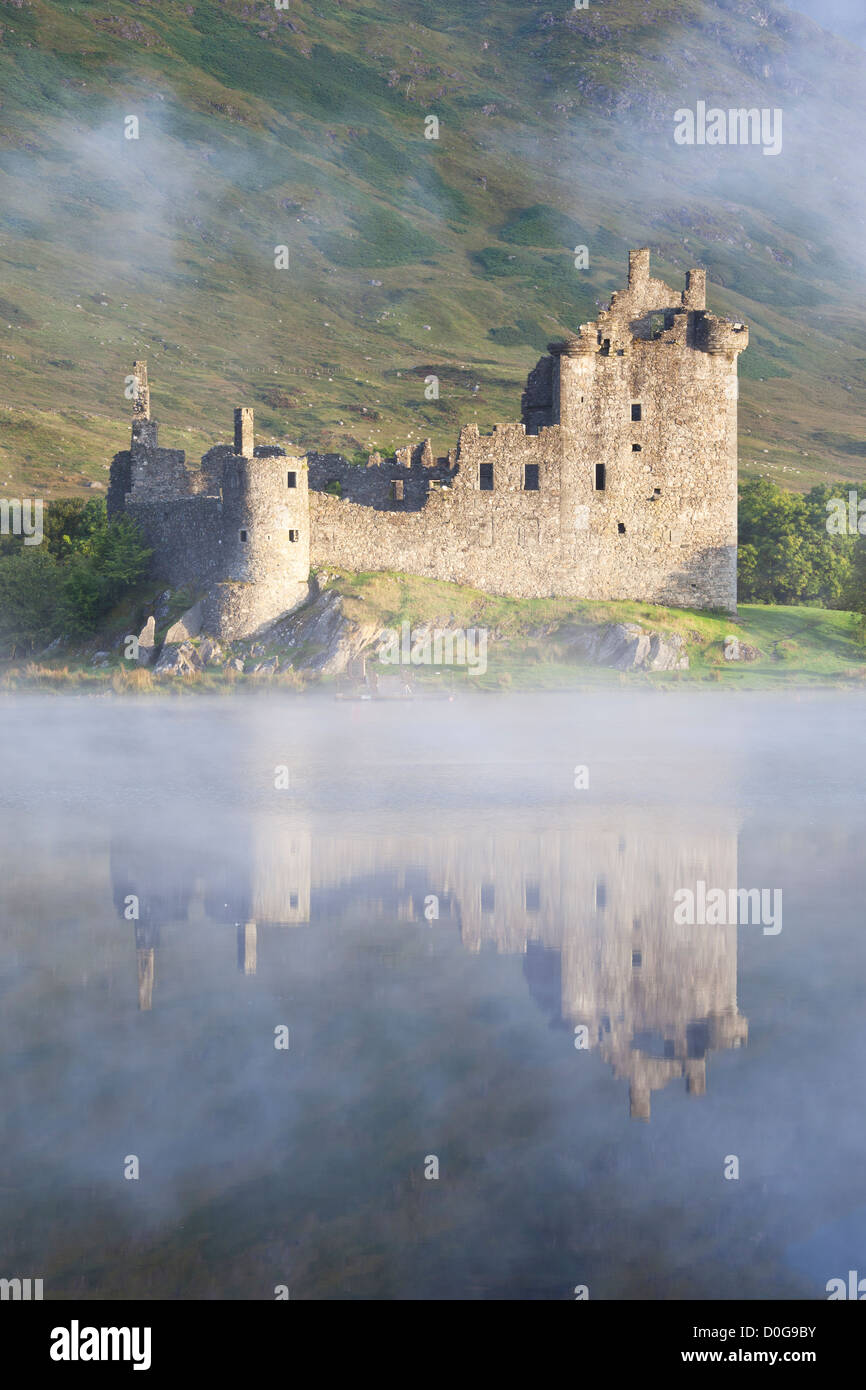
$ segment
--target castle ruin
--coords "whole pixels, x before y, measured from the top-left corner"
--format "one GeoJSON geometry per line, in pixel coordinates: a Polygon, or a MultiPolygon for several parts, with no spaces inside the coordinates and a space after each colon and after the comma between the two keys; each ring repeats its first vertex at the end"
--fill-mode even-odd
{"type": "MultiPolygon", "coordinates": [[[[702,877],[717,883],[737,882],[738,836],[736,823],[723,812],[698,825],[683,818],[654,831],[637,813],[594,809],[588,814],[518,832],[500,828],[425,829],[422,833],[380,827],[375,834],[341,833],[302,814],[248,816],[234,828],[229,855],[223,844],[202,882],[208,885],[201,906],[208,921],[235,928],[238,969],[254,976],[262,945],[268,970],[276,969],[272,939],[286,927],[333,931],[332,905],[345,896],[364,922],[424,924],[464,950],[522,956],[525,980],[536,1003],[555,1024],[586,1031],[582,1050],[596,1052],[617,1080],[628,1083],[630,1117],[649,1121],[653,1095],[678,1082],[691,1097],[705,1095],[710,1055],[745,1045],[749,1027],[737,1004],[738,926],[678,925],[671,919],[676,885],[702,877]],[[423,908],[431,891],[441,904],[441,920],[427,921],[423,908]]],[[[134,923],[140,1010],[151,1010],[161,928],[172,934],[193,916],[197,876],[182,848],[167,856],[164,841],[135,839],[112,844],[111,865],[114,905],[121,920],[131,893],[142,903],[142,917],[134,923]]]]}
{"type": "Polygon", "coordinates": [[[305,600],[311,567],[401,571],[520,598],[564,596],[736,611],[737,487],[737,357],[748,344],[748,327],[707,312],[705,271],[689,270],[682,293],[650,275],[649,249],[630,252],[628,284],[593,321],[550,347],[527,378],[520,423],[497,425],[489,436],[468,424],[446,457],[435,458],[429,440],[386,461],[374,453],[364,469],[334,455],[290,456],[278,447],[255,447],[252,410],[236,408],[234,442],[209,449],[197,470],[187,469],[184,452],[159,447],[157,422],[151,418],[146,363],[135,363],[136,391],[130,449],[114,456],[108,498],[109,516],[127,512],[139,522],[154,552],[153,569],[166,582],[204,592],[204,629],[227,640],[252,636],[305,600]]]}

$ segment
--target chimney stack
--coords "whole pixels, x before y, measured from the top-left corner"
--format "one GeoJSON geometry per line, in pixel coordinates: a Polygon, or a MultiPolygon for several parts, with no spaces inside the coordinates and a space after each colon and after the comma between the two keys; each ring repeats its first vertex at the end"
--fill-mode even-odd
{"type": "Polygon", "coordinates": [[[133,365],[134,388],[135,392],[133,399],[133,419],[150,419],[150,401],[146,361],[136,361],[133,365]]]}
{"type": "Polygon", "coordinates": [[[252,457],[254,452],[254,434],[253,409],[245,407],[237,407],[234,411],[234,452],[244,457],[252,457]]]}
{"type": "Polygon", "coordinates": [[[628,285],[630,289],[638,288],[646,284],[650,277],[650,248],[641,248],[629,251],[629,264],[628,285]]]}
{"type": "Polygon", "coordinates": [[[702,269],[692,269],[686,272],[686,286],[683,298],[683,306],[688,309],[701,310],[706,309],[706,271],[702,269]]]}

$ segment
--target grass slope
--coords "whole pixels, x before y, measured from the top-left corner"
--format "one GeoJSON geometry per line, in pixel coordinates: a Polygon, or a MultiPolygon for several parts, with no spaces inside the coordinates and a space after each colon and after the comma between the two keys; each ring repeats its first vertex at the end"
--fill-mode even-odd
{"type": "MultiPolygon", "coordinates": [[[[723,615],[637,603],[560,599],[521,600],[489,595],[470,588],[399,573],[329,573],[320,577],[321,589],[340,593],[345,617],[370,631],[432,625],[487,630],[487,670],[482,674],[459,668],[410,668],[414,688],[488,691],[574,689],[623,683],[664,689],[676,685],[722,684],[741,689],[860,684],[866,681],[866,648],[858,635],[857,614],[816,608],[741,605],[736,620],[723,615]],[[669,672],[619,671],[576,663],[568,651],[576,631],[612,623],[635,623],[647,631],[683,637],[690,662],[689,670],[669,672]],[[724,649],[732,636],[749,650],[750,660],[726,660],[724,649]]],[[[227,691],[235,687],[304,689],[321,679],[302,664],[317,652],[285,648],[272,639],[223,645],[226,657],[253,655],[257,662],[278,654],[281,672],[267,677],[211,669],[192,677],[156,677],[122,658],[123,637],[141,628],[163,586],[150,582],[126,597],[97,636],[34,660],[0,662],[0,692],[36,686],[56,690],[129,693],[191,689],[227,691]],[[91,663],[95,651],[108,653],[109,665],[94,668],[91,663]]],[[[196,597],[189,591],[175,593],[158,631],[158,640],[196,597]]],[[[394,674],[398,667],[380,667],[382,674],[394,674]]]]}
{"type": "Polygon", "coordinates": [[[438,453],[453,443],[460,421],[490,425],[518,417],[521,381],[549,339],[587,319],[623,280],[628,246],[650,244],[658,271],[677,284],[688,265],[708,265],[713,309],[749,319],[753,345],[742,360],[741,465],[800,488],[824,477],[863,477],[866,325],[856,232],[862,210],[850,160],[866,143],[862,105],[863,55],[777,4],[737,0],[597,0],[585,11],[549,10],[527,0],[401,0],[318,6],[299,0],[281,12],[263,0],[0,0],[0,365],[0,495],[52,495],[105,483],[109,458],[126,441],[129,410],[123,387],[134,356],[149,358],[155,410],[166,440],[195,456],[229,431],[232,403],[254,404],[262,438],[354,451],[432,437],[438,453]],[[673,146],[672,112],[701,98],[727,106],[783,107],[787,121],[784,154],[673,146]],[[423,377],[440,375],[440,400],[425,400],[423,377]],[[575,270],[573,248],[588,245],[590,269],[575,270]],[[274,247],[289,247],[289,269],[275,269],[274,247]],[[428,114],[440,120],[440,139],[424,139],[428,114]],[[129,116],[138,119],[138,139],[123,138],[129,116]]]}

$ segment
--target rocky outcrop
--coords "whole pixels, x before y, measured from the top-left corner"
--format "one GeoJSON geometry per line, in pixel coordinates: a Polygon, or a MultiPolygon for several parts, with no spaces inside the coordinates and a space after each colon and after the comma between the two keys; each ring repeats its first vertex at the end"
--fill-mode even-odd
{"type": "Polygon", "coordinates": [[[268,644],[284,648],[289,662],[298,668],[311,670],[324,675],[342,674],[351,660],[362,653],[375,642],[381,631],[380,625],[374,622],[359,623],[345,614],[342,596],[335,591],[326,591],[301,611],[278,624],[268,633],[268,644]]]}
{"type": "Polygon", "coordinates": [[[648,632],[636,623],[613,623],[580,631],[575,630],[572,638],[567,644],[568,653],[574,660],[621,670],[684,670],[690,668],[685,641],[680,635],[648,632]]]}

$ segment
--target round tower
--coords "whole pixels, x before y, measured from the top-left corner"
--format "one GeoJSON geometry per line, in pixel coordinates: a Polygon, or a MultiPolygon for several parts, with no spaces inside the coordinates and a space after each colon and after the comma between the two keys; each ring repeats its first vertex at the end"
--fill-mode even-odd
{"type": "Polygon", "coordinates": [[[223,464],[219,579],[208,596],[205,616],[207,629],[227,640],[251,637],[307,598],[310,562],[310,518],[306,459],[286,455],[281,448],[254,448],[252,411],[235,411],[235,452],[227,455],[223,464]]]}

